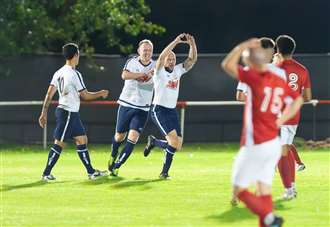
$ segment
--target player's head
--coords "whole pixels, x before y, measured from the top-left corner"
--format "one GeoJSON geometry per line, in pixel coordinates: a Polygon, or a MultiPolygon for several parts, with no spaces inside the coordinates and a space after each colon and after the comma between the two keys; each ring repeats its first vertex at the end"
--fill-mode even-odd
{"type": "Polygon", "coordinates": [[[165,61],[165,66],[164,64],[165,68],[166,68],[172,71],[174,68],[176,64],[176,56],[174,52],[173,51],[169,51],[171,52],[166,56],[165,61]]]}
{"type": "Polygon", "coordinates": [[[263,37],[259,39],[260,43],[260,48],[258,48],[251,50],[246,50],[242,56],[242,60],[245,65],[250,65],[254,63],[260,64],[264,64],[264,62],[269,63],[271,62],[275,47],[275,43],[273,39],[267,37],[263,37]]]}
{"type": "Polygon", "coordinates": [[[149,62],[151,59],[153,52],[153,44],[150,40],[146,39],[143,40],[139,42],[137,51],[141,60],[145,62],[149,62]]]}
{"type": "Polygon", "coordinates": [[[78,65],[79,61],[79,48],[77,44],[73,43],[66,43],[62,48],[62,52],[65,59],[72,62],[74,65],[78,65]]]}
{"type": "Polygon", "coordinates": [[[276,40],[277,53],[281,54],[283,57],[287,57],[291,56],[295,52],[296,46],[295,40],[291,37],[287,35],[280,35],[276,40]]]}

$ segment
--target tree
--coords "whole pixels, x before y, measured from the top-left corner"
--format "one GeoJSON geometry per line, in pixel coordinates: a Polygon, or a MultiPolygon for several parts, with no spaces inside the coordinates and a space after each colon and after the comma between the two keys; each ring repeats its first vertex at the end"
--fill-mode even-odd
{"type": "Polygon", "coordinates": [[[165,28],[147,21],[144,17],[150,13],[150,9],[143,0],[38,0],[6,0],[1,2],[0,15],[0,55],[26,54],[48,52],[58,52],[60,46],[67,42],[74,42],[78,43],[85,53],[95,53],[95,46],[107,48],[116,48],[122,53],[127,53],[131,51],[133,47],[124,37],[135,37],[141,34],[152,34],[157,35],[163,33],[165,28]]]}

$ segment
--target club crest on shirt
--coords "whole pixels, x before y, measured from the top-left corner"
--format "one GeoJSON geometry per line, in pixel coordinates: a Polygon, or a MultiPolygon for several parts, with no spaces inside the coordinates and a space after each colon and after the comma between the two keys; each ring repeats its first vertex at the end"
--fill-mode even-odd
{"type": "Polygon", "coordinates": [[[174,80],[169,80],[166,86],[168,88],[173,89],[177,89],[179,81],[178,79],[172,79],[174,80]]]}

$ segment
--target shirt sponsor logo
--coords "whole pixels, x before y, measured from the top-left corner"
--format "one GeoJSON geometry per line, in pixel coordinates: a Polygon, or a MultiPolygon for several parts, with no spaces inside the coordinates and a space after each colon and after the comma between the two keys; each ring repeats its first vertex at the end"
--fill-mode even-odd
{"type": "Polygon", "coordinates": [[[169,80],[166,86],[168,88],[173,89],[177,89],[178,85],[178,81],[179,83],[178,79],[172,79],[174,80],[169,80]]]}

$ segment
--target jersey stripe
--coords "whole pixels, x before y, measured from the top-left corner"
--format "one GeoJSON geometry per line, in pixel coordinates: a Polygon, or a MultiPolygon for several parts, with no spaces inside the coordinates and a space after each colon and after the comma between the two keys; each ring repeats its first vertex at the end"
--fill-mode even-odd
{"type": "Polygon", "coordinates": [[[77,75],[81,85],[83,88],[84,89],[86,89],[86,87],[85,87],[79,74],[76,70],[74,70],[76,74],[77,75]]]}
{"type": "Polygon", "coordinates": [[[64,140],[65,135],[69,122],[70,122],[71,112],[68,112],[68,115],[66,123],[61,137],[61,142],[65,141],[64,140]]]}
{"type": "Polygon", "coordinates": [[[136,56],[129,58],[126,62],[124,66],[123,70],[127,70],[127,66],[128,64],[131,60],[136,58],[136,56]]]}
{"type": "Polygon", "coordinates": [[[250,146],[254,145],[254,132],[253,127],[252,103],[252,91],[250,87],[248,85],[247,87],[247,98],[245,106],[246,104],[246,109],[244,117],[245,123],[245,128],[246,126],[245,133],[246,133],[245,138],[246,139],[245,144],[246,146],[250,146]]]}

